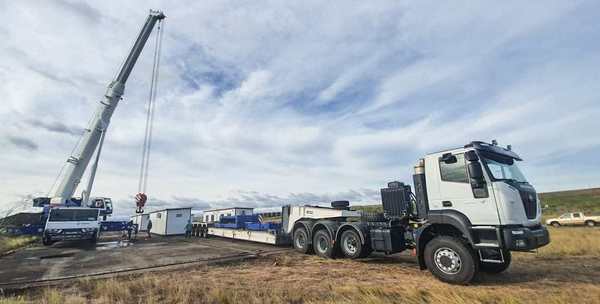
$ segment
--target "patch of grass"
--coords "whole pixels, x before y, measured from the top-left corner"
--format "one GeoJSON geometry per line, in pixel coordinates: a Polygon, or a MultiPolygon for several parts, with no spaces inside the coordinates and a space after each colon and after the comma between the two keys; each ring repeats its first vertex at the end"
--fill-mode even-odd
{"type": "Polygon", "coordinates": [[[557,228],[549,227],[551,242],[550,244],[539,249],[536,256],[543,257],[561,258],[577,256],[589,256],[600,257],[600,229],[596,228],[578,227],[580,228],[570,227],[565,227],[557,228]]]}
{"type": "Polygon", "coordinates": [[[22,247],[23,247],[38,240],[38,237],[28,236],[6,236],[0,235],[0,253],[2,253],[22,247]]]}

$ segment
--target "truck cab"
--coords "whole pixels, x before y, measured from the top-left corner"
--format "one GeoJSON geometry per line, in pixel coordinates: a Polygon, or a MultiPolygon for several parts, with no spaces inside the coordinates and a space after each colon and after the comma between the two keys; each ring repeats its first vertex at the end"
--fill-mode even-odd
{"type": "Polygon", "coordinates": [[[43,234],[42,241],[44,245],[50,245],[57,241],[70,240],[88,240],[93,243],[97,241],[100,231],[100,209],[72,207],[56,207],[50,209],[46,222],[43,234]]]}
{"type": "MultiPolygon", "coordinates": [[[[418,203],[427,205],[428,213],[424,217],[431,223],[453,222],[469,234],[476,244],[495,245],[511,250],[529,251],[549,243],[547,229],[541,226],[541,205],[535,189],[527,180],[517,166],[521,159],[515,152],[495,145],[479,142],[474,142],[461,148],[429,154],[423,160],[424,165],[427,200],[418,203]]],[[[424,189],[416,189],[418,193],[424,189]]]]}

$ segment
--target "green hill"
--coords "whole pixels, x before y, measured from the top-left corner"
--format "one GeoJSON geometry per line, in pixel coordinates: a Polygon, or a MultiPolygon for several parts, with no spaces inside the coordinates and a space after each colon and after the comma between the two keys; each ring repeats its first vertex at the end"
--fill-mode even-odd
{"type": "Polygon", "coordinates": [[[540,193],[540,199],[544,208],[544,214],[557,214],[567,212],[574,212],[579,211],[590,214],[600,213],[600,188],[593,188],[589,189],[585,189],[553,192],[540,193]]]}

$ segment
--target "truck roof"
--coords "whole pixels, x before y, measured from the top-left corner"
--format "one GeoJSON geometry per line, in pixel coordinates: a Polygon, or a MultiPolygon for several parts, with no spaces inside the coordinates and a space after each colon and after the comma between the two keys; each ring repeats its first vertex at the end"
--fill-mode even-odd
{"type": "Polygon", "coordinates": [[[474,141],[468,144],[467,144],[462,147],[452,148],[426,154],[429,156],[437,154],[450,153],[458,153],[467,151],[472,149],[476,149],[481,151],[485,151],[502,155],[513,158],[520,161],[522,160],[520,156],[511,150],[509,150],[500,146],[480,141],[474,141]]]}

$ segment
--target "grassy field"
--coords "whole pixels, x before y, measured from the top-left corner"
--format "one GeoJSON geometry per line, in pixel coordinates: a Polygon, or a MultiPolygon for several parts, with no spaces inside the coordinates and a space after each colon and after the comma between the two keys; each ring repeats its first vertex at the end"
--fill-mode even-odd
{"type": "Polygon", "coordinates": [[[6,236],[0,235],[0,254],[4,253],[8,251],[22,247],[27,245],[38,240],[36,237],[26,236],[12,237],[14,236],[6,236]]]}
{"type": "Polygon", "coordinates": [[[341,259],[331,260],[293,253],[279,255],[227,266],[200,266],[182,270],[100,280],[82,280],[67,286],[35,289],[0,299],[0,303],[224,303],[492,303],[598,303],[600,294],[600,228],[551,228],[552,243],[533,254],[523,253],[515,254],[513,263],[507,272],[496,276],[482,275],[470,286],[454,286],[445,284],[435,279],[426,271],[419,270],[414,257],[407,255],[379,256],[357,261],[341,259]]]}

